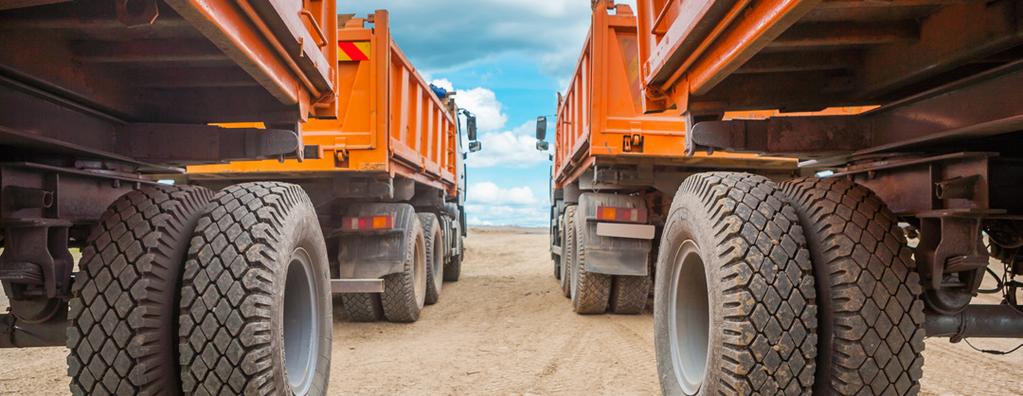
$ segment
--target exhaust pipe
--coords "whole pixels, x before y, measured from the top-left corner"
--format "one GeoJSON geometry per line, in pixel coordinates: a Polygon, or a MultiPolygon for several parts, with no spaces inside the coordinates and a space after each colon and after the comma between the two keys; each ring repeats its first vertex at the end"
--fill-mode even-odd
{"type": "Polygon", "coordinates": [[[951,315],[938,314],[930,311],[926,312],[925,333],[927,337],[950,337],[952,341],[956,342],[964,338],[1023,338],[1023,313],[1009,305],[969,305],[961,312],[951,315]]]}

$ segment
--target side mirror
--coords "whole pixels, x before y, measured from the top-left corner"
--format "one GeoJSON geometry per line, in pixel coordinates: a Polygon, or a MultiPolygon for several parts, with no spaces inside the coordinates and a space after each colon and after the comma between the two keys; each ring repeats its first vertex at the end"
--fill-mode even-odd
{"type": "Polygon", "coordinates": [[[547,120],[546,116],[539,116],[536,120],[536,139],[540,141],[545,141],[547,120]]]}
{"type": "Polygon", "coordinates": [[[466,122],[468,134],[468,138],[471,142],[477,140],[477,132],[476,115],[467,115],[467,119],[466,122]]]}
{"type": "Polygon", "coordinates": [[[536,142],[536,149],[539,151],[547,151],[549,148],[549,143],[545,141],[541,140],[540,140],[536,142]]]}
{"type": "Polygon", "coordinates": [[[469,144],[469,151],[472,152],[477,152],[481,150],[482,148],[481,142],[477,141],[470,141],[469,144]]]}

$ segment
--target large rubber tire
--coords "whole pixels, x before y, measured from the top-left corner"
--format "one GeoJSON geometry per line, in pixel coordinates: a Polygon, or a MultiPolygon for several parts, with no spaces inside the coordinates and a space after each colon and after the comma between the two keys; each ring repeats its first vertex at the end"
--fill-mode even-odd
{"type": "Polygon", "coordinates": [[[182,283],[179,349],[183,390],[186,394],[321,395],[326,394],[331,352],[332,309],[326,248],[314,207],[302,189],[296,185],[273,182],[256,182],[230,186],[219,192],[200,219],[192,238],[182,283]]]}
{"type": "Polygon", "coordinates": [[[592,273],[586,270],[586,247],[588,240],[588,232],[583,212],[576,210],[574,217],[575,241],[573,283],[571,290],[571,298],[573,305],[573,311],[579,314],[598,314],[603,313],[608,309],[612,277],[606,274],[592,273]]]}
{"type": "Polygon", "coordinates": [[[438,219],[433,213],[419,213],[418,216],[423,228],[425,240],[425,254],[426,258],[427,282],[425,300],[425,304],[430,305],[435,304],[439,299],[443,285],[443,275],[445,260],[445,242],[443,233],[438,219]]]}
{"type": "Polygon", "coordinates": [[[341,305],[346,319],[355,322],[372,322],[377,321],[383,318],[383,310],[379,293],[347,293],[340,295],[341,299],[341,305]]]}
{"type": "Polygon", "coordinates": [[[650,276],[624,276],[620,275],[613,277],[612,289],[610,300],[610,308],[613,313],[620,314],[639,314],[643,312],[649,297],[651,282],[650,276]]]}
{"type": "Polygon", "coordinates": [[[567,206],[562,223],[562,254],[560,257],[560,271],[562,274],[560,281],[560,286],[564,296],[567,298],[571,297],[572,282],[574,278],[574,265],[576,244],[575,241],[575,214],[577,206],[567,206]]]}
{"type": "Polygon", "coordinates": [[[117,199],[104,213],[88,240],[79,264],[79,270],[72,291],[67,332],[68,373],[71,378],[70,389],[73,394],[139,394],[180,393],[177,359],[178,284],[192,231],[203,208],[213,196],[212,192],[202,187],[162,186],[142,187],[117,199]]]}
{"type": "Polygon", "coordinates": [[[896,217],[870,190],[841,178],[803,178],[784,183],[783,188],[795,207],[805,231],[814,267],[819,305],[819,346],[817,364],[816,389],[819,394],[917,394],[922,373],[924,341],[924,317],[920,283],[911,255],[896,217]]]}
{"type": "Polygon", "coordinates": [[[405,232],[405,243],[407,255],[404,260],[402,272],[388,275],[384,277],[385,287],[381,297],[384,315],[390,322],[414,322],[418,320],[425,302],[427,282],[426,253],[424,231],[418,219],[414,217],[412,229],[405,232]]]}
{"type": "Polygon", "coordinates": [[[761,176],[739,173],[716,172],[691,175],[683,182],[674,197],[661,240],[656,271],[654,308],[656,357],[662,392],[666,395],[695,394],[809,394],[813,386],[817,339],[815,293],[810,260],[797,215],[775,184],[761,176]]]}
{"type": "Polygon", "coordinates": [[[459,243],[458,244],[462,248],[456,254],[448,258],[445,263],[443,280],[447,282],[456,282],[460,279],[460,275],[463,259],[464,261],[465,251],[464,238],[461,234],[457,233],[453,236],[458,239],[459,243]]]}

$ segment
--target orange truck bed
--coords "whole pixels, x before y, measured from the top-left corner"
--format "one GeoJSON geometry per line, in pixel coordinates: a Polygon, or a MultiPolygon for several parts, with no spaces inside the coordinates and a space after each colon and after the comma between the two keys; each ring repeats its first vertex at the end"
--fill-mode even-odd
{"type": "Polygon", "coordinates": [[[869,105],[884,105],[977,73],[1014,62],[1013,48],[1022,44],[1018,1],[984,2],[980,1],[762,0],[637,0],[640,58],[647,111],[659,111],[671,108],[696,115],[748,109],[781,109],[787,111],[811,111],[829,107],[869,105]]]}
{"type": "MultiPolygon", "coordinates": [[[[88,0],[74,2],[48,0],[3,2],[0,6],[0,59],[5,77],[47,86],[49,90],[128,122],[193,123],[261,121],[286,124],[311,117],[335,116],[333,70],[336,54],[326,45],[334,40],[336,5],[330,1],[298,3],[261,0],[223,1],[174,0],[135,3],[88,0]]],[[[85,145],[101,145],[96,137],[85,145]]]]}
{"type": "Polygon", "coordinates": [[[638,44],[636,17],[628,5],[610,6],[607,1],[600,1],[594,7],[591,28],[568,90],[558,102],[554,167],[554,183],[559,188],[579,177],[584,171],[601,162],[624,163],[651,163],[703,168],[783,170],[795,168],[796,162],[790,159],[762,157],[748,154],[718,153],[711,155],[700,153],[692,157],[684,156],[686,120],[671,110],[644,115],[638,44]]]}
{"type": "Polygon", "coordinates": [[[371,172],[399,175],[447,191],[450,196],[457,196],[458,166],[457,121],[454,104],[450,98],[439,98],[403,54],[390,35],[387,11],[378,11],[367,19],[341,16],[337,47],[338,65],[339,116],[335,119],[310,120],[302,126],[307,155],[304,161],[291,160],[239,161],[226,164],[194,166],[188,168],[189,178],[234,178],[251,179],[283,174],[299,177],[329,176],[342,173],[371,172]]]}

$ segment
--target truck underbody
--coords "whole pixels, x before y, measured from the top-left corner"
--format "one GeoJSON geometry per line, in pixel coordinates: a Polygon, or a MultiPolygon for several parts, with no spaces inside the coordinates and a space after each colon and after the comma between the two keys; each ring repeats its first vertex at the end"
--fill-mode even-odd
{"type": "MultiPolygon", "coordinates": [[[[797,157],[803,175],[820,175],[769,185],[796,213],[806,241],[815,285],[817,342],[813,348],[815,377],[794,385],[782,376],[769,373],[767,384],[824,393],[917,393],[924,337],[950,337],[954,342],[969,337],[1023,337],[1020,283],[1012,278],[1023,273],[1017,259],[1021,241],[1020,170],[1022,68],[1019,2],[781,1],[755,2],[708,1],[683,6],[681,2],[639,1],[639,19],[647,111],[671,108],[691,120],[686,127],[686,153],[721,151],[797,157]],[[728,119],[727,112],[754,109],[806,112],[837,106],[877,106],[861,113],[840,115],[787,114],[749,119],[728,119]],[[970,301],[980,292],[1004,295],[1001,305],[973,305],[970,301]],[[995,273],[997,288],[982,291],[981,281],[995,273]],[[995,272],[992,262],[1005,269],[995,272]]],[[[696,385],[714,386],[716,374],[686,376],[693,364],[680,357],[697,352],[680,347],[670,315],[702,305],[690,296],[657,311],[658,357],[665,393],[690,393],[696,385]]],[[[743,176],[714,174],[692,177],[726,194],[746,195],[743,176]]],[[[771,364],[755,355],[738,360],[771,370],[771,364]]],[[[672,300],[682,295],[667,285],[657,297],[672,300]]],[[[678,206],[697,199],[681,189],[675,199],[678,206]]],[[[756,389],[760,385],[722,379],[727,384],[756,389]]],[[[662,257],[685,242],[660,247],[662,257]]],[[[793,219],[780,213],[768,218],[784,223],[793,219]]],[[[751,218],[738,220],[743,227],[760,225],[751,218]]],[[[753,274],[771,272],[753,264],[753,274]]],[[[667,272],[685,265],[666,265],[667,272]]]]}
{"type": "MultiPolygon", "coordinates": [[[[257,0],[236,2],[59,0],[9,2],[0,7],[0,183],[0,221],[3,251],[0,261],[0,279],[11,306],[0,318],[0,347],[67,346],[71,391],[75,394],[219,391],[240,392],[257,377],[237,370],[230,389],[208,378],[212,368],[194,359],[195,351],[231,333],[235,349],[243,342],[252,348],[238,356],[285,348],[283,332],[314,340],[308,346],[290,344],[292,375],[283,373],[287,358],[278,353],[265,362],[279,372],[261,384],[304,394],[327,382],[322,360],[311,366],[294,360],[329,351],[328,323],[330,287],[319,263],[327,261],[320,236],[306,232],[287,232],[308,221],[308,198],[293,185],[260,183],[232,186],[217,194],[199,187],[161,185],[153,175],[183,173],[186,165],[241,159],[302,158],[304,151],[299,124],[310,118],[336,116],[334,73],[337,53],[327,44],[335,39],[335,2],[277,3],[257,0]],[[208,210],[230,206],[238,222],[233,229],[214,230],[208,210]],[[247,247],[263,249],[264,255],[246,257],[231,273],[219,258],[247,247]],[[246,315],[245,328],[265,326],[271,330],[258,346],[240,329],[239,316],[246,315]],[[210,122],[263,122],[267,129],[216,127],[210,122]],[[256,308],[251,302],[266,295],[277,296],[256,308]],[[191,307],[199,293],[211,306],[191,307]],[[316,324],[297,327],[283,323],[271,311],[293,323],[316,324]],[[196,252],[217,247],[217,258],[196,252]],[[202,333],[215,322],[225,331],[202,333]],[[207,289],[212,274],[222,289],[207,289]],[[207,245],[189,255],[190,242],[207,245]],[[179,336],[190,340],[191,347],[179,346],[179,336]],[[222,241],[230,234],[232,240],[227,249],[222,241]],[[205,232],[210,241],[192,237],[205,232]]],[[[241,362],[221,361],[221,367],[237,367],[241,362]]]]}

